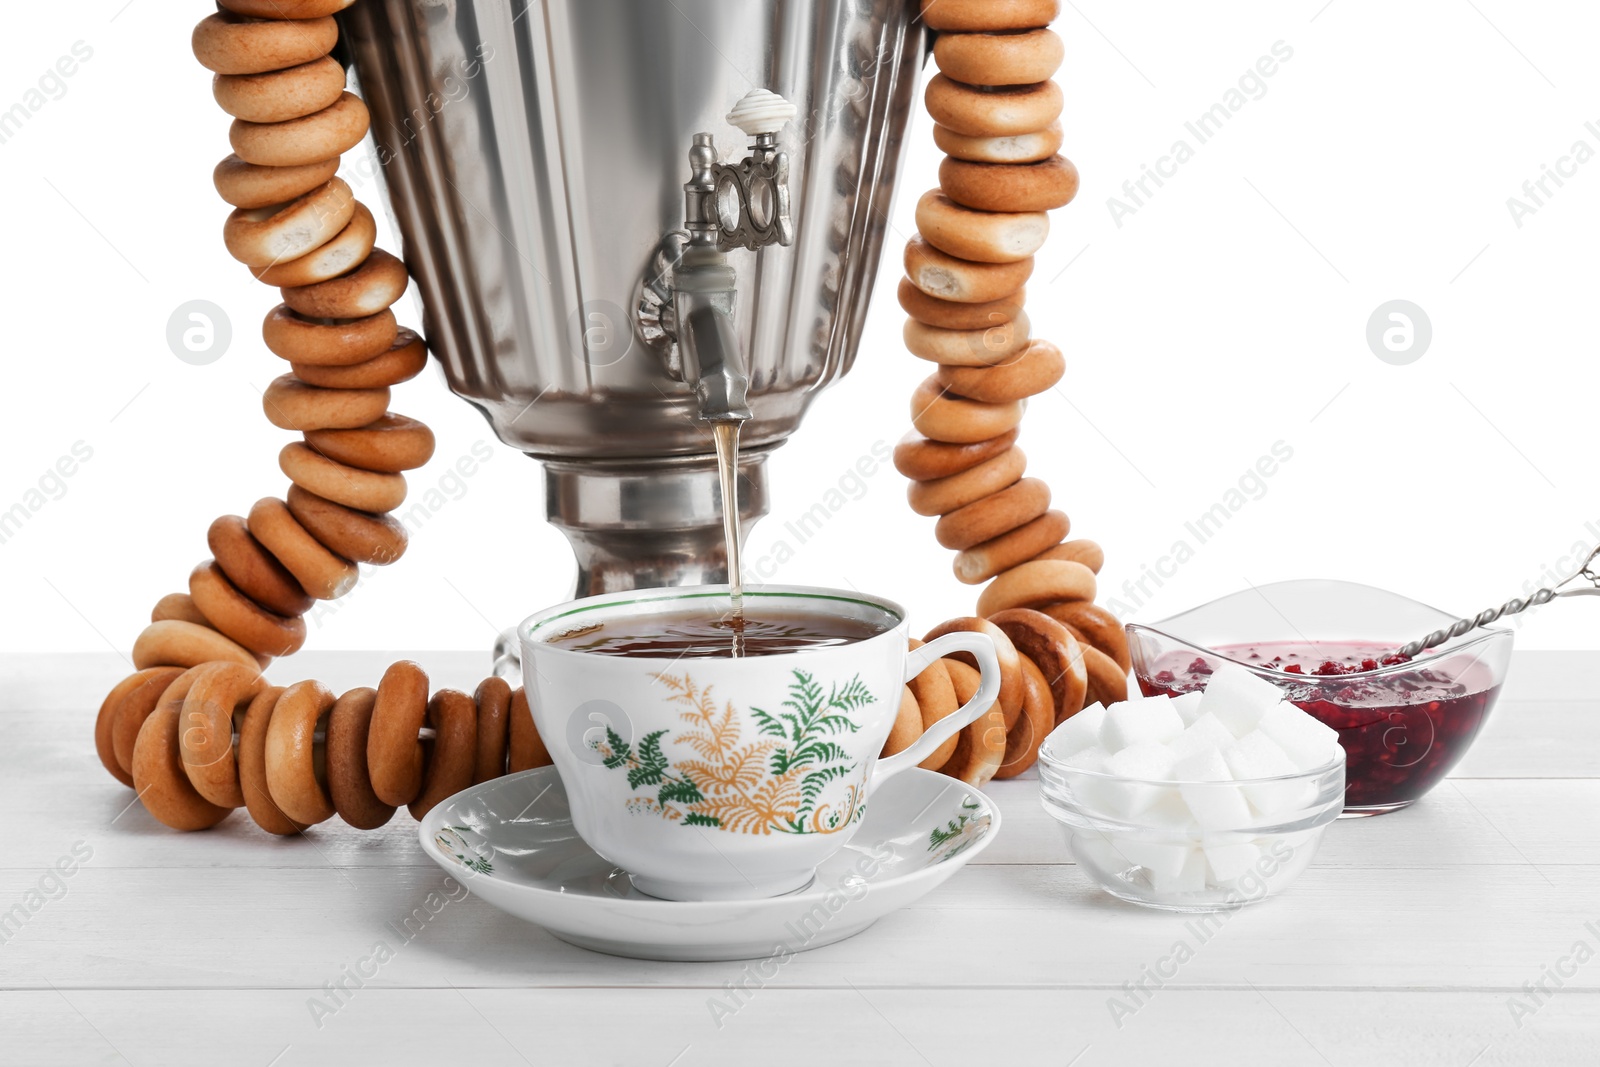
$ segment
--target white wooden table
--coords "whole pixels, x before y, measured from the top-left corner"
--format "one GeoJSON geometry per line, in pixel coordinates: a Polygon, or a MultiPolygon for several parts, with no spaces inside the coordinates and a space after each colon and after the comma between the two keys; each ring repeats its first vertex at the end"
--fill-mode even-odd
{"type": "MultiPolygon", "coordinates": [[[[1006,819],[995,845],[938,891],[852,940],[794,957],[719,1027],[707,1004],[745,976],[742,963],[640,963],[577,950],[472,898],[449,904],[408,942],[391,928],[443,884],[443,873],[422,856],[404,812],[382,831],[361,834],[331,822],[300,839],[268,839],[240,812],[209,833],[182,835],[159,826],[97,765],[90,732],[99,698],[128,667],[113,655],[0,657],[0,796],[10,820],[0,877],[0,1064],[433,1064],[1112,1064],[1600,1064],[1600,701],[1590,694],[1600,654],[1524,653],[1485,734],[1455,776],[1410,811],[1333,825],[1313,866],[1283,897],[1237,912],[1203,943],[1181,917],[1127,906],[1093,889],[1071,863],[1028,778],[990,787],[1006,819]],[[382,938],[395,947],[393,959],[317,1021],[310,1007],[382,938]],[[1183,940],[1194,955],[1158,987],[1147,977],[1183,940]],[[58,882],[45,872],[75,852],[83,861],[58,882]],[[1138,1007],[1117,1025],[1110,1002],[1138,1007]]],[[[336,688],[372,683],[395,654],[306,652],[271,673],[279,681],[318,676],[336,688]]],[[[417,654],[438,684],[470,686],[480,677],[486,655],[417,654]]]]}

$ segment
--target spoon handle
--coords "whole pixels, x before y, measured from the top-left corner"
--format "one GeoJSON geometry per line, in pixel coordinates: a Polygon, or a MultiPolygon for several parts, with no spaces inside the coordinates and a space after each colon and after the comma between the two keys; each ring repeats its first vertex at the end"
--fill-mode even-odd
{"type": "Polygon", "coordinates": [[[1600,574],[1593,569],[1600,554],[1600,545],[1588,553],[1576,569],[1552,586],[1541,588],[1526,598],[1513,598],[1495,608],[1486,609],[1474,616],[1460,619],[1447,628],[1436,630],[1419,640],[1411,642],[1399,649],[1399,654],[1408,658],[1476,629],[1488,625],[1504,616],[1518,614],[1532,607],[1543,605],[1558,597],[1600,594],[1600,574]],[[1588,584],[1575,584],[1581,578],[1588,584]]]}

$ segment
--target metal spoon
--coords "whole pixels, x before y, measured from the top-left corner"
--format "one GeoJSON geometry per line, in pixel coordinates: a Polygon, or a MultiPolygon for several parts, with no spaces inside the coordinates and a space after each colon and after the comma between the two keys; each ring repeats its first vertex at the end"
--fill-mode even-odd
{"type": "Polygon", "coordinates": [[[1559,597],[1579,595],[1600,595],[1600,573],[1595,572],[1600,556],[1600,546],[1595,546],[1571,573],[1552,585],[1538,590],[1526,598],[1512,599],[1495,608],[1487,609],[1472,617],[1460,619],[1447,628],[1434,631],[1418,641],[1414,641],[1399,649],[1399,654],[1411,658],[1424,651],[1470,631],[1490,624],[1503,616],[1516,614],[1559,597]],[[1581,578],[1586,584],[1577,584],[1581,578]]]}

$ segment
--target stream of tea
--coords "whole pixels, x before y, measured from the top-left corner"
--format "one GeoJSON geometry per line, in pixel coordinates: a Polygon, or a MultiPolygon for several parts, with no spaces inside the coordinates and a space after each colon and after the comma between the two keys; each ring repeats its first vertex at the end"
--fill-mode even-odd
{"type": "Polygon", "coordinates": [[[717,455],[731,607],[728,623],[733,635],[732,656],[743,656],[745,627],[740,536],[740,515],[737,482],[741,423],[732,420],[716,422],[713,427],[717,455]]]}

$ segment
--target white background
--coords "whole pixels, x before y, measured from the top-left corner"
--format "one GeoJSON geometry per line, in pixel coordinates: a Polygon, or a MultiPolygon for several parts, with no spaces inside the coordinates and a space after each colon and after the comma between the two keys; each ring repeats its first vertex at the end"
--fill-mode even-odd
{"type": "MultiPolygon", "coordinates": [[[[1116,4],[1095,0],[1063,7],[1066,148],[1085,178],[1077,202],[1057,214],[1028,295],[1035,333],[1061,345],[1070,365],[1061,389],[1033,401],[1022,444],[1075,526],[1108,548],[1102,590],[1149,621],[1250,584],[1305,575],[1356,578],[1466,613],[1516,593],[1580,541],[1600,540],[1600,501],[1591,491],[1594,256],[1600,160],[1583,167],[1518,228],[1506,202],[1581,139],[1600,150],[1596,12],[1592,5],[1475,0],[1116,4]],[[1391,367],[1368,350],[1365,324],[1377,305],[1397,297],[1418,303],[1432,319],[1433,345],[1415,364],[1391,367]],[[1197,546],[1183,526],[1219,500],[1279,440],[1294,455],[1210,542],[1197,546]],[[1199,146],[1183,125],[1217,103],[1278,40],[1294,53],[1213,140],[1199,146]],[[1195,157],[1119,228],[1106,202],[1184,137],[1195,157]],[[1182,538],[1197,550],[1162,586],[1124,592],[1182,538]]],[[[227,124],[189,50],[189,29],[210,5],[153,0],[17,5],[0,43],[0,111],[17,102],[79,40],[94,54],[0,151],[6,341],[0,511],[19,501],[80,440],[94,453],[0,550],[0,645],[15,651],[129,646],[159,595],[184,589],[212,518],[287,488],[274,459],[288,436],[261,417],[258,390],[285,368],[259,342],[259,320],[278,298],[226,255],[210,169],[227,150],[227,124]],[[217,302],[232,319],[233,345],[221,361],[199,368],[177,360],[164,340],[169,314],[191,298],[217,302]]],[[[312,619],[309,646],[324,648],[486,648],[497,629],[567,594],[574,570],[562,538],[545,525],[536,465],[497,443],[493,457],[415,537],[406,557],[312,619]]],[[[907,429],[909,393],[929,368],[902,351],[893,291],[916,197],[935,180],[929,121],[920,109],[873,310],[854,373],[819,401],[802,433],[772,459],[773,515],[753,530],[747,558],[757,560],[879,440],[891,444],[907,429]]],[[[775,577],[876,590],[908,603],[920,625],[972,610],[975,591],[956,582],[928,521],[907,510],[902,478],[889,466],[775,577]]],[[[431,370],[396,391],[395,408],[428,421],[440,441],[435,462],[411,479],[415,498],[491,431],[431,370]]],[[[1547,608],[1518,635],[1525,647],[1593,647],[1600,638],[1600,604],[1576,600],[1547,608]]],[[[421,321],[409,300],[396,308],[404,323],[421,321]]],[[[375,204],[370,178],[356,192],[375,204]]]]}

